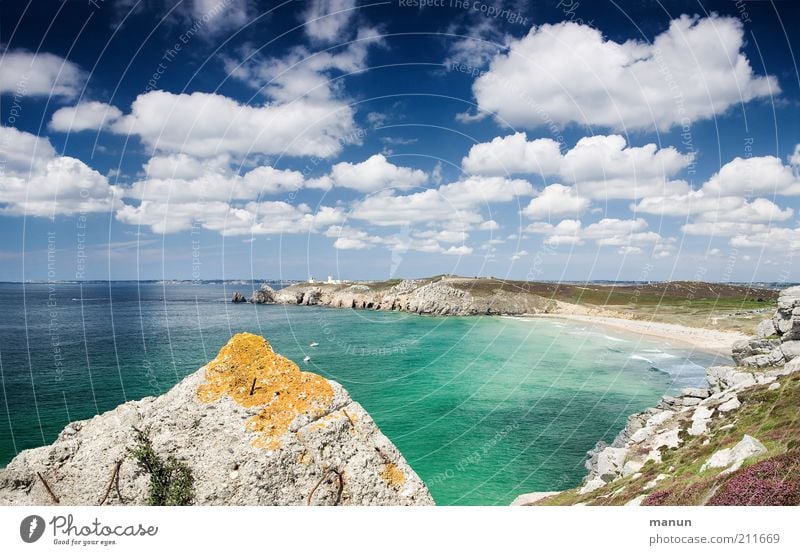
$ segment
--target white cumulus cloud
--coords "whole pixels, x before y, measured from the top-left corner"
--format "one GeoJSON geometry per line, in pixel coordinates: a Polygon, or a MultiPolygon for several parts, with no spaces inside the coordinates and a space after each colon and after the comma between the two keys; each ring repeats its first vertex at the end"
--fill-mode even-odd
{"type": "Polygon", "coordinates": [[[71,157],[58,155],[48,140],[10,127],[0,127],[0,143],[3,147],[4,163],[0,172],[0,214],[49,217],[95,212],[108,212],[120,203],[115,198],[116,189],[110,185],[105,177],[79,160],[71,157]]]}
{"type": "Polygon", "coordinates": [[[533,219],[544,219],[548,220],[568,216],[576,217],[583,213],[590,205],[590,199],[578,196],[573,188],[558,184],[546,186],[541,194],[534,198],[521,212],[526,216],[533,219]]]}
{"type": "Polygon", "coordinates": [[[473,91],[481,109],[491,112],[508,125],[528,127],[571,124],[601,126],[617,129],[668,129],[673,126],[710,118],[727,110],[736,104],[780,93],[776,77],[756,75],[742,50],[745,38],[743,26],[737,18],[716,16],[702,18],[685,15],[671,21],[668,29],[656,36],[652,43],[634,39],[618,42],[604,37],[600,31],[589,26],[571,22],[534,26],[526,36],[511,42],[509,52],[499,54],[492,60],[489,71],[474,82],[473,91]]]}
{"type": "Polygon", "coordinates": [[[94,101],[80,103],[75,106],[60,108],[54,113],[49,124],[50,129],[61,132],[77,132],[87,130],[98,130],[104,128],[118,120],[122,116],[122,112],[117,108],[106,103],[94,101]]]}
{"type": "Polygon", "coordinates": [[[517,133],[504,137],[498,137],[487,143],[475,144],[462,162],[463,169],[470,173],[486,175],[536,173],[546,177],[556,177],[564,183],[574,186],[578,195],[591,199],[635,199],[655,195],[676,194],[688,192],[689,186],[683,181],[675,179],[676,175],[692,163],[693,155],[682,154],[673,147],[660,148],[652,142],[641,147],[628,146],[626,139],[620,135],[599,135],[580,138],[574,147],[562,154],[556,141],[549,139],[528,140],[526,133],[517,133]]]}
{"type": "Polygon", "coordinates": [[[360,163],[340,162],[331,168],[330,177],[336,186],[349,188],[362,192],[374,192],[389,188],[405,190],[422,185],[427,179],[426,173],[421,170],[397,166],[388,161],[383,154],[377,154],[360,163]]]}
{"type": "Polygon", "coordinates": [[[79,66],[56,55],[44,52],[35,53],[22,50],[4,51],[0,59],[0,94],[8,93],[23,96],[47,96],[72,98],[78,95],[86,79],[86,74],[79,66]]]}

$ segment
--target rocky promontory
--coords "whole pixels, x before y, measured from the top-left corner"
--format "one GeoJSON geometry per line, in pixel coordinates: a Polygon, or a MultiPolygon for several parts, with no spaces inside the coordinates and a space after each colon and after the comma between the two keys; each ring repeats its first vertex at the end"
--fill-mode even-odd
{"type": "Polygon", "coordinates": [[[69,424],[53,444],[21,452],[0,473],[0,505],[188,504],[215,505],[431,505],[433,501],[426,487],[364,409],[339,384],[312,373],[301,371],[296,364],[274,352],[265,338],[245,333],[234,336],[220,351],[216,358],[162,395],[129,402],[94,418],[69,424]]]}
{"type": "Polygon", "coordinates": [[[610,445],[600,442],[589,454],[586,479],[579,488],[562,492],[538,492],[520,496],[514,504],[673,505],[800,505],[800,425],[796,416],[800,400],[800,286],[781,291],[776,312],[758,325],[758,337],[733,344],[732,355],[735,366],[717,366],[706,369],[708,387],[684,389],[678,396],[664,396],[657,406],[630,416],[626,425],[610,445]]]}
{"type": "Polygon", "coordinates": [[[498,280],[465,278],[450,276],[438,276],[433,278],[401,280],[352,284],[295,284],[277,292],[275,299],[278,304],[316,305],[340,308],[365,309],[389,311],[399,311],[442,316],[503,315],[533,314],[550,311],[556,307],[555,301],[520,287],[498,280]]]}

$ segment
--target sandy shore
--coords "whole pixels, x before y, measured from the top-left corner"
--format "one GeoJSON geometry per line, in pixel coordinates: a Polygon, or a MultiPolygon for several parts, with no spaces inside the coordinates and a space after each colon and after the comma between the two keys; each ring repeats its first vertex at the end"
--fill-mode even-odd
{"type": "Polygon", "coordinates": [[[549,318],[585,322],[599,325],[635,334],[658,337],[671,341],[682,342],[700,350],[730,356],[732,343],[750,337],[741,333],[689,327],[673,324],[589,314],[535,314],[533,318],[549,318]]]}

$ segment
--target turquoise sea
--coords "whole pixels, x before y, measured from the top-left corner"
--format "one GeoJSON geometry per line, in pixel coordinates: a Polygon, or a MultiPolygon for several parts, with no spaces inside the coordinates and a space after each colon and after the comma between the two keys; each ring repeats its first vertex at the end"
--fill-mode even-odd
{"type": "Polygon", "coordinates": [[[565,321],[495,317],[437,318],[406,314],[290,306],[236,305],[226,302],[236,289],[250,295],[251,286],[215,284],[174,284],[114,282],[95,284],[0,284],[0,411],[0,465],[5,465],[18,451],[51,442],[69,421],[88,418],[130,400],[160,393],[210,360],[234,332],[249,331],[267,337],[274,349],[311,370],[342,383],[367,410],[427,484],[438,504],[507,504],[520,493],[564,489],[579,484],[584,474],[585,453],[599,440],[611,441],[630,414],[652,405],[665,393],[704,382],[704,367],[715,363],[716,356],[674,345],[565,321]]]}

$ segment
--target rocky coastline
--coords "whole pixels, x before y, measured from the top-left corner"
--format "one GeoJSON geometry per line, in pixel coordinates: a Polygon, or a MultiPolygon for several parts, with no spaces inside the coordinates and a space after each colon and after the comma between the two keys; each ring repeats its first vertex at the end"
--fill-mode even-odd
{"type": "Polygon", "coordinates": [[[0,473],[0,505],[97,505],[186,504],[209,505],[430,505],[434,503],[427,488],[387,437],[382,434],[368,413],[337,383],[299,369],[296,364],[274,352],[266,339],[247,333],[235,335],[213,360],[162,395],[128,402],[94,418],[70,423],[52,444],[20,452],[0,473]]]}
{"type": "MultiPolygon", "coordinates": [[[[439,276],[434,278],[398,280],[394,282],[383,282],[351,284],[295,284],[276,292],[271,289],[265,292],[263,287],[251,296],[251,302],[386,311],[398,311],[429,315],[449,316],[500,315],[516,315],[541,313],[553,310],[558,306],[556,302],[531,292],[507,290],[498,285],[478,288],[474,287],[474,280],[457,277],[439,276]]],[[[241,294],[236,292],[233,302],[238,302],[241,294]]]]}
{"type": "MultiPolygon", "coordinates": [[[[756,338],[734,342],[731,351],[734,366],[717,366],[706,369],[708,387],[684,389],[679,396],[664,396],[656,406],[629,417],[626,425],[610,445],[600,441],[588,454],[586,478],[580,487],[566,492],[535,492],[518,496],[513,505],[551,504],[665,504],[671,500],[676,504],[689,504],[693,502],[715,502],[741,467],[769,455],[785,460],[787,450],[796,459],[797,442],[775,433],[767,433],[772,429],[768,421],[754,427],[765,432],[761,439],[744,432],[751,411],[764,412],[768,400],[775,406],[787,403],[780,395],[796,394],[800,386],[800,286],[781,291],[776,312],[758,325],[756,338]],[[690,471],[705,476],[703,481],[691,482],[677,465],[682,450],[691,450],[698,466],[690,471]],[[694,497],[675,494],[678,483],[684,492],[695,488],[694,497]],[[658,489],[671,482],[672,488],[658,489]],[[704,487],[706,495],[698,494],[704,487]],[[714,445],[725,447],[714,450],[714,445]]],[[[800,470],[800,466],[790,466],[792,476],[800,470]]],[[[788,399],[794,411],[796,398],[788,399]]],[[[764,418],[778,418],[769,412],[764,418]]]]}

